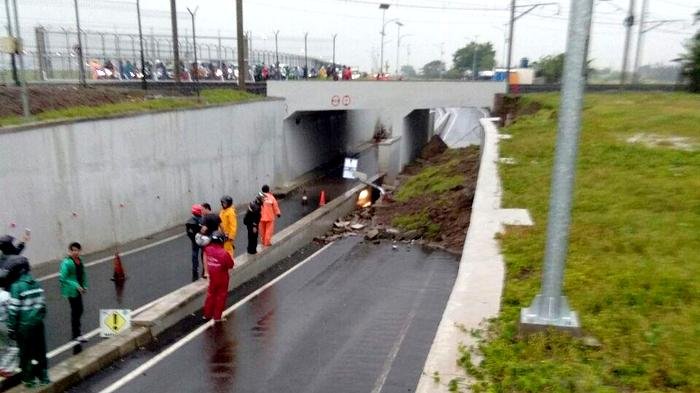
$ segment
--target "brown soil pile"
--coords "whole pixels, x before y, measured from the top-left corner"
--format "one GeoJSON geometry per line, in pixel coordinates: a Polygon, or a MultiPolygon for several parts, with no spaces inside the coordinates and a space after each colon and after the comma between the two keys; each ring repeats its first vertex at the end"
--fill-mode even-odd
{"type": "Polygon", "coordinates": [[[421,151],[420,158],[424,160],[428,160],[433,159],[446,151],[448,147],[442,139],[438,135],[434,135],[421,151]]]}
{"type": "MultiPolygon", "coordinates": [[[[36,114],[52,110],[78,106],[96,106],[127,101],[139,101],[143,99],[143,92],[136,90],[105,88],[97,88],[91,87],[87,88],[48,86],[29,86],[29,100],[31,113],[36,114]]],[[[12,86],[1,86],[0,91],[0,117],[16,115],[22,115],[21,94],[20,88],[12,86]]]]}
{"type": "Polygon", "coordinates": [[[393,224],[396,217],[425,213],[430,222],[438,230],[432,231],[425,231],[417,230],[418,233],[411,233],[409,237],[419,237],[423,239],[429,244],[461,255],[464,244],[467,230],[470,224],[471,208],[475,191],[480,156],[478,148],[471,147],[463,149],[448,150],[427,160],[419,160],[415,163],[407,167],[400,178],[400,184],[393,194],[400,192],[402,186],[414,176],[427,168],[438,165],[445,165],[458,159],[458,163],[450,168],[451,174],[464,176],[464,182],[454,186],[453,188],[441,193],[428,193],[415,197],[403,202],[396,201],[389,198],[375,206],[375,215],[377,224],[389,227],[393,224]]]}

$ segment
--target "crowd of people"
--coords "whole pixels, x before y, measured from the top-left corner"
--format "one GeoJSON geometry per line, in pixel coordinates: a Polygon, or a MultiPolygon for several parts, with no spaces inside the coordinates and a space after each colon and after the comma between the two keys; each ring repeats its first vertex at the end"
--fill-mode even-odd
{"type": "MultiPolygon", "coordinates": [[[[19,367],[23,384],[27,387],[50,384],[47,368],[46,346],[44,320],[47,310],[44,291],[38,281],[32,276],[29,261],[22,253],[31,237],[28,228],[18,242],[12,235],[0,236],[0,376],[9,377],[19,367]]],[[[208,279],[208,288],[202,317],[219,322],[224,320],[222,316],[228,292],[229,272],[234,266],[235,240],[237,232],[237,217],[232,196],[225,195],[221,199],[221,208],[217,215],[208,203],[194,204],[191,209],[192,216],[185,224],[186,232],[192,244],[192,281],[198,280],[200,262],[202,265],[202,278],[208,279]]],[[[83,298],[88,288],[87,272],[81,256],[82,245],[75,241],[68,245],[67,255],[61,261],[58,274],[61,294],[67,300],[71,318],[71,340],[78,346],[87,341],[80,330],[83,311],[83,298]]],[[[274,228],[275,220],[281,216],[279,205],[268,185],[264,185],[261,190],[248,205],[243,221],[248,235],[247,253],[255,255],[258,251],[258,238],[264,247],[270,247],[274,228]]]]}
{"type": "MultiPolygon", "coordinates": [[[[145,62],[142,70],[141,65],[128,60],[107,59],[103,61],[92,59],[87,62],[89,74],[93,80],[137,80],[143,78],[154,81],[165,80],[173,80],[175,76],[175,68],[173,64],[167,64],[159,60],[145,62]]],[[[313,66],[307,69],[306,67],[283,64],[276,65],[263,63],[251,64],[248,68],[247,80],[259,82],[269,80],[299,80],[308,78],[315,79],[351,80],[355,77],[351,67],[329,64],[323,65],[317,69],[313,66]]],[[[239,77],[238,66],[234,63],[218,61],[211,61],[187,64],[180,62],[180,79],[184,81],[236,81],[239,77]]]]}

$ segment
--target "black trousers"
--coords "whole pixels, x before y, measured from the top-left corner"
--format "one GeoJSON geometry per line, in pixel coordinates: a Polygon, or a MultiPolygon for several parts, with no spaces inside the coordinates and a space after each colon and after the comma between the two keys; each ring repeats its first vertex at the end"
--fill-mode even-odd
{"type": "Polygon", "coordinates": [[[44,382],[48,381],[45,334],[43,321],[32,327],[18,329],[17,334],[17,342],[20,352],[20,359],[21,377],[24,382],[33,382],[35,377],[44,382]],[[32,361],[37,361],[36,365],[32,365],[32,361]]]}
{"type": "Polygon", "coordinates": [[[258,238],[258,232],[257,227],[249,226],[247,226],[248,243],[247,248],[247,253],[250,254],[256,254],[257,252],[258,238]]]}
{"type": "Polygon", "coordinates": [[[71,322],[72,338],[75,339],[81,335],[81,319],[83,312],[83,308],[82,295],[78,294],[76,297],[72,297],[68,298],[70,304],[71,312],[71,322]]]}

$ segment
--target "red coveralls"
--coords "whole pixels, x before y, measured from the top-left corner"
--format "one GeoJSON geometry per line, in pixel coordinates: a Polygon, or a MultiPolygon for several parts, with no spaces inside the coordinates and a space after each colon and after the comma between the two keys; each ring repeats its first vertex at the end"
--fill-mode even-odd
{"type": "Polygon", "coordinates": [[[229,280],[229,270],[233,268],[234,264],[234,260],[221,244],[212,243],[204,248],[204,257],[208,268],[209,280],[209,284],[204,307],[204,317],[208,319],[221,320],[227,297],[229,280]]]}
{"type": "Polygon", "coordinates": [[[272,193],[266,193],[261,210],[261,218],[259,226],[259,230],[263,246],[267,247],[271,245],[271,240],[274,230],[274,224],[276,217],[281,214],[277,200],[272,193]]]}

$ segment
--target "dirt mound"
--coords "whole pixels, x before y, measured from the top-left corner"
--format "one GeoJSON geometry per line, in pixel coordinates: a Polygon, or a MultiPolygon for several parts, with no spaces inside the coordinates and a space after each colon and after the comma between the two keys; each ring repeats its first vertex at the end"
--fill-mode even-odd
{"type": "Polygon", "coordinates": [[[434,135],[421,151],[420,156],[421,159],[428,160],[440,155],[447,150],[448,147],[442,139],[438,135],[434,135]]]}
{"type": "MultiPolygon", "coordinates": [[[[143,92],[134,90],[94,87],[85,88],[56,86],[32,86],[28,87],[29,94],[30,110],[33,115],[43,112],[77,106],[96,106],[127,101],[141,101],[144,97],[143,92]]],[[[13,86],[1,86],[0,91],[0,117],[16,115],[22,115],[21,94],[21,89],[13,86]]]]}

